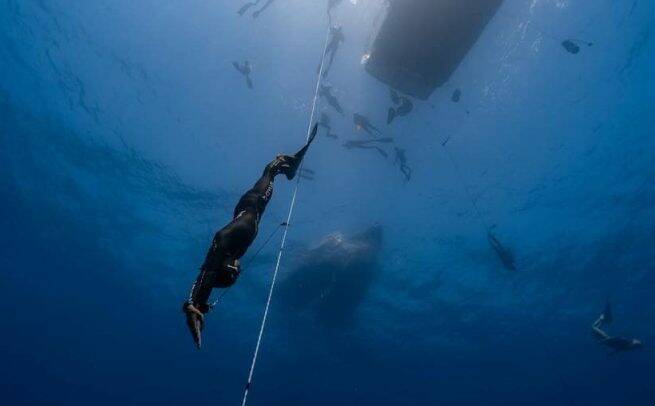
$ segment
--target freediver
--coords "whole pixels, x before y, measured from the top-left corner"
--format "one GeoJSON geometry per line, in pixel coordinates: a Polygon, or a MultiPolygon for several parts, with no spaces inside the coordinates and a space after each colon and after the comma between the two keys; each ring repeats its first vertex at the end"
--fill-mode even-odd
{"type": "Polygon", "coordinates": [[[390,89],[390,93],[391,99],[394,105],[399,106],[395,108],[393,106],[388,109],[387,124],[389,124],[397,117],[403,117],[409,114],[413,109],[413,104],[409,98],[402,96],[398,95],[394,89],[390,89]]]}
{"type": "MultiPolygon", "coordinates": [[[[342,26],[330,26],[330,38],[325,50],[322,61],[329,55],[329,60],[322,73],[323,77],[326,77],[332,65],[337,51],[340,43],[345,42],[345,37],[342,30],[342,26]]],[[[321,66],[320,63],[317,72],[320,71],[321,66]]]]}
{"type": "Polygon", "coordinates": [[[599,317],[592,325],[592,333],[597,339],[599,343],[608,347],[613,351],[609,354],[615,354],[619,352],[639,349],[643,347],[643,343],[638,339],[622,337],[612,337],[602,330],[603,324],[610,324],[613,320],[610,302],[608,301],[603,312],[601,313],[599,317]]]}
{"type": "Polygon", "coordinates": [[[410,181],[412,170],[407,164],[406,151],[403,149],[394,146],[395,154],[394,166],[398,162],[401,171],[405,177],[406,181],[410,181]]]}
{"type": "Polygon", "coordinates": [[[321,85],[319,91],[319,96],[326,99],[329,105],[335,109],[339,113],[344,116],[344,112],[338,100],[332,93],[332,87],[328,85],[321,85]]]}
{"type": "Polygon", "coordinates": [[[249,89],[253,89],[253,84],[250,76],[251,72],[252,71],[250,62],[247,60],[241,65],[235,61],[232,62],[233,65],[238,72],[245,76],[246,82],[247,85],[249,89]]]}
{"type": "Polygon", "coordinates": [[[487,234],[488,241],[491,246],[498,256],[501,262],[506,269],[512,271],[516,271],[515,260],[513,253],[508,249],[503,246],[494,234],[489,230],[487,234]]]}
{"type": "Polygon", "coordinates": [[[261,177],[250,190],[241,197],[235,208],[232,221],[216,233],[214,237],[198,276],[191,289],[189,297],[183,304],[183,311],[186,316],[186,323],[198,348],[201,348],[201,333],[204,327],[204,317],[211,307],[208,301],[213,288],[228,288],[235,283],[241,271],[239,260],[245,253],[257,235],[259,223],[266,207],[272,196],[274,179],[278,174],[284,174],[289,181],[294,178],[304,156],[316,135],[318,126],[314,125],[307,143],[293,156],[280,154],[266,166],[261,177]]]}
{"type": "Polygon", "coordinates": [[[239,16],[243,16],[244,13],[251,7],[256,5],[261,1],[259,0],[258,0],[254,2],[248,2],[243,5],[237,12],[238,15],[239,13],[239,16]]]}
{"type": "Polygon", "coordinates": [[[364,130],[370,135],[374,136],[375,131],[378,135],[382,134],[378,128],[371,124],[370,120],[366,117],[358,113],[353,113],[353,122],[358,130],[364,130]]]}
{"type": "Polygon", "coordinates": [[[323,112],[321,112],[321,118],[318,124],[320,127],[324,127],[327,130],[326,137],[334,139],[338,139],[338,136],[332,133],[331,122],[329,115],[323,112]]]}
{"type": "MultiPolygon", "coordinates": [[[[254,12],[253,11],[252,17],[254,18],[258,18],[261,13],[272,4],[275,0],[267,0],[265,4],[258,10],[254,12]]],[[[258,0],[257,4],[259,2],[258,0]]]]}
{"type": "Polygon", "coordinates": [[[371,145],[377,143],[389,143],[393,142],[393,138],[380,138],[382,139],[358,140],[349,140],[343,143],[342,146],[347,149],[371,149],[375,150],[382,156],[386,159],[388,157],[388,153],[380,147],[376,145],[371,145]]]}

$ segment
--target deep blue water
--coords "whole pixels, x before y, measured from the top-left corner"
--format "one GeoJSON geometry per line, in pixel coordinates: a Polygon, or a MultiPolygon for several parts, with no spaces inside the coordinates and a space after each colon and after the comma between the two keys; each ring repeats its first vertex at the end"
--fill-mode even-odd
{"type": "MultiPolygon", "coordinates": [[[[388,89],[365,72],[361,64],[382,0],[343,1],[333,14],[347,36],[327,79],[347,112],[344,119],[319,100],[317,112],[329,112],[338,141],[321,135],[306,157],[316,180],[302,181],[281,272],[310,271],[302,259],[331,232],[350,236],[378,222],[385,231],[377,265],[352,285],[364,284],[345,317],[326,324],[314,311],[315,301],[302,310],[288,304],[294,298],[274,296],[249,405],[554,405],[653,405],[655,286],[655,45],[655,3],[645,0],[507,0],[447,84],[425,102],[415,100],[415,111],[387,126],[388,89]],[[352,112],[367,114],[407,155],[413,177],[405,181],[387,144],[387,160],[373,150],[344,150],[342,142],[364,136],[352,126],[352,112]],[[614,305],[613,332],[643,339],[644,350],[610,356],[590,335],[590,326],[610,296],[614,305]],[[506,271],[486,241],[489,226],[516,257],[517,272],[506,271]],[[592,43],[573,56],[559,44],[569,38],[592,43]],[[462,89],[460,103],[451,102],[453,89],[462,89]]],[[[236,15],[241,1],[195,0],[0,0],[0,303],[4,312],[0,342],[0,403],[9,405],[240,404],[279,242],[278,233],[208,319],[202,351],[194,349],[179,310],[215,231],[229,221],[234,204],[276,153],[296,150],[304,140],[326,26],[325,1],[278,0],[257,18],[236,15]],[[249,90],[230,62],[251,60],[254,89],[249,90]]],[[[293,184],[279,179],[254,249],[285,219],[293,184]]],[[[305,295],[283,284],[280,295],[305,295]]],[[[354,297],[342,283],[339,294],[354,297]]]]}

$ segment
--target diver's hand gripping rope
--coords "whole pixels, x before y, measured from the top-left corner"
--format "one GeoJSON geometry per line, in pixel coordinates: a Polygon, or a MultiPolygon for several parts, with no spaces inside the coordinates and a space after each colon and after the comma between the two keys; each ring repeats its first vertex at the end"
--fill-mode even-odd
{"type": "MultiPolygon", "coordinates": [[[[270,288],[256,344],[254,351],[246,385],[245,386],[242,402],[242,406],[246,405],[249,392],[251,387],[253,376],[266,323],[272,297],[285,245],[289,227],[285,227],[283,233],[270,288]]],[[[321,61],[320,68],[318,74],[307,133],[306,141],[309,142],[311,133],[322,75],[324,66],[325,54],[330,34],[330,30],[328,28],[326,35],[321,61]]],[[[287,217],[286,224],[290,224],[300,183],[301,177],[298,175],[292,196],[287,217]]],[[[304,160],[301,162],[299,170],[301,170],[304,164],[304,160]]]]}

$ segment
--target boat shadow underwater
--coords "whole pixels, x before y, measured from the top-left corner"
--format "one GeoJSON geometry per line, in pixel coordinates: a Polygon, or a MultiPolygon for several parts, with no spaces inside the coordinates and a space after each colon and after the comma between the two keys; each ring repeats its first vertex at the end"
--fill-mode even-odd
{"type": "Polygon", "coordinates": [[[280,275],[278,300],[297,317],[308,317],[315,320],[320,325],[328,329],[347,326],[352,323],[355,312],[366,296],[370,287],[379,271],[379,257],[383,240],[383,228],[379,225],[374,225],[363,231],[346,238],[342,232],[333,232],[324,237],[318,245],[300,252],[297,262],[280,275]]]}

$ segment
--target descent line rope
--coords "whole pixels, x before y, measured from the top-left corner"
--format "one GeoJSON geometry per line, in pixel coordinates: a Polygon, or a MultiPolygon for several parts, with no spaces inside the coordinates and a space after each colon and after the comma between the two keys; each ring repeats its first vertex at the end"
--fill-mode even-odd
{"type": "MultiPolygon", "coordinates": [[[[287,223],[283,222],[276,227],[269,235],[265,241],[260,246],[253,256],[246,262],[241,273],[249,267],[257,258],[261,252],[268,244],[281,227],[287,227],[287,223]]],[[[222,292],[213,303],[210,304],[210,308],[214,308],[217,304],[221,302],[230,290],[234,285],[231,285],[222,292]]]]}
{"type": "MultiPolygon", "coordinates": [[[[286,222],[287,227],[284,228],[270,287],[266,304],[260,327],[256,344],[252,359],[247,381],[245,388],[241,405],[246,406],[248,396],[252,382],[255,368],[258,357],[262,339],[266,324],[271,301],[273,294],[285,246],[290,223],[293,213],[300,182],[302,176],[298,176],[295,185],[290,204],[286,222]]],[[[306,138],[307,142],[309,139],[316,108],[320,85],[324,67],[325,55],[327,49],[330,33],[329,26],[328,28],[321,57],[321,61],[315,88],[310,117],[306,138]]],[[[300,165],[299,172],[301,171],[304,164],[304,160],[300,165]]]]}

